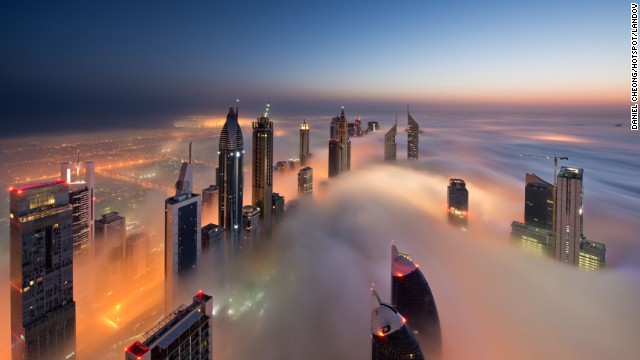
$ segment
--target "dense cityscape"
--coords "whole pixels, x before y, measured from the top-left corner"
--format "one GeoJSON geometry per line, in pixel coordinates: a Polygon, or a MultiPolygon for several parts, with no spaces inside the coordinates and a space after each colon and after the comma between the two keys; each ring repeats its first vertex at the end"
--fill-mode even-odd
{"type": "MultiPolygon", "coordinates": [[[[0,291],[0,359],[23,360],[58,359],[374,359],[634,359],[640,352],[635,336],[640,328],[640,249],[635,218],[640,211],[640,188],[634,176],[639,167],[637,133],[626,125],[628,107],[607,100],[582,107],[575,103],[550,101],[546,96],[571,92],[562,86],[529,95],[536,101],[493,103],[480,95],[468,104],[455,103],[432,92],[442,84],[415,96],[400,92],[379,97],[366,89],[370,80],[346,73],[329,97],[319,74],[316,95],[286,87],[299,69],[291,61],[280,84],[250,71],[256,87],[228,80],[223,69],[214,77],[229,89],[204,90],[196,85],[200,65],[168,57],[156,60],[186,79],[163,78],[175,86],[176,102],[160,95],[168,88],[147,75],[165,73],[151,65],[132,78],[132,87],[100,102],[87,87],[87,100],[76,112],[66,110],[65,95],[84,79],[74,71],[58,96],[22,97],[18,80],[5,75],[15,92],[1,111],[10,124],[0,145],[0,182],[6,185],[0,219],[0,281],[8,285],[0,291]],[[181,87],[190,80],[204,95],[188,90],[189,101],[182,100],[181,87]],[[364,83],[358,92],[350,87],[359,80],[364,83]]],[[[149,27],[166,35],[145,50],[108,42],[107,47],[146,56],[167,45],[162,55],[206,41],[184,42],[209,16],[162,4],[155,16],[184,25],[171,37],[163,25],[144,18],[145,30],[109,30],[158,40],[149,27]]],[[[108,41],[119,38],[101,32],[113,24],[94,13],[97,8],[76,7],[97,22],[89,25],[63,24],[60,19],[78,19],[65,10],[52,9],[51,31],[64,33],[86,27],[108,41]]],[[[129,26],[138,22],[115,7],[102,9],[129,26]]],[[[232,56],[227,68],[261,69],[232,56]]],[[[50,15],[15,7],[26,21],[50,15]]],[[[243,28],[235,35],[254,45],[253,33],[243,28]]],[[[511,99],[506,79],[494,96],[511,99]]],[[[362,69],[389,66],[371,59],[362,69]]],[[[267,64],[278,51],[262,49],[267,64]]],[[[34,67],[28,62],[16,67],[25,74],[34,67]]],[[[385,11],[367,10],[368,14],[382,20],[385,11]]],[[[332,31],[315,33],[330,43],[332,31]]],[[[291,33],[286,38],[304,43],[307,39],[291,33]]],[[[135,15],[146,10],[142,5],[128,9],[135,15]]],[[[364,10],[344,5],[351,16],[364,10]]],[[[452,11],[440,4],[429,11],[452,11]]],[[[66,45],[69,52],[88,45],[66,45]]],[[[63,67],[52,59],[37,62],[63,67]]],[[[45,44],[27,48],[46,52],[45,44]]],[[[230,54],[245,45],[229,45],[230,54]]],[[[104,62],[93,58],[88,69],[104,62]]],[[[584,16],[596,16],[595,5],[584,16]]],[[[99,81],[110,87],[108,74],[99,81]]],[[[355,71],[362,65],[342,65],[355,71]]],[[[528,16],[540,16],[535,8],[528,16]]]]}

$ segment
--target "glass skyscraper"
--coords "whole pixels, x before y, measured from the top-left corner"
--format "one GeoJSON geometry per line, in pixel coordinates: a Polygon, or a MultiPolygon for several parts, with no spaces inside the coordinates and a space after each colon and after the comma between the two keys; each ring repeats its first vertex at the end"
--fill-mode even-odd
{"type": "Polygon", "coordinates": [[[580,247],[580,242],[583,236],[583,169],[562,166],[557,178],[556,211],[556,231],[555,235],[556,257],[560,261],[574,265],[578,265],[578,255],[580,247]]]}
{"type": "Polygon", "coordinates": [[[307,124],[305,119],[301,125],[300,130],[300,140],[299,147],[300,147],[299,151],[300,165],[304,167],[308,166],[309,152],[309,125],[307,124]]]}
{"type": "Polygon", "coordinates": [[[372,290],[371,332],[372,346],[372,360],[401,360],[410,359],[421,360],[425,359],[421,350],[420,345],[410,329],[406,324],[407,320],[393,307],[381,301],[376,291],[372,290]]]}
{"type": "Polygon", "coordinates": [[[408,121],[408,141],[407,146],[408,144],[407,152],[408,150],[408,156],[407,154],[408,159],[419,159],[419,125],[407,111],[408,121]]]}
{"type": "Polygon", "coordinates": [[[392,128],[385,134],[384,160],[389,161],[396,161],[397,146],[396,142],[397,128],[397,117],[396,121],[392,128]]]}
{"type": "Polygon", "coordinates": [[[252,202],[253,206],[260,209],[260,217],[263,218],[268,228],[271,221],[271,197],[273,189],[273,122],[269,119],[268,114],[270,105],[267,103],[267,108],[260,118],[253,122],[253,155],[252,190],[252,202]]]}

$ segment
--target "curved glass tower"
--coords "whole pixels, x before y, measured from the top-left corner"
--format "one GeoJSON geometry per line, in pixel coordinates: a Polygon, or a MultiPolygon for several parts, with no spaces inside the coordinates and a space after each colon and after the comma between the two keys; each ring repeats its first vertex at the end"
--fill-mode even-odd
{"type": "Polygon", "coordinates": [[[406,319],[402,316],[390,305],[382,303],[376,291],[372,289],[371,335],[372,339],[372,360],[402,360],[406,359],[423,360],[424,358],[420,346],[412,332],[406,324],[406,319]]]}
{"type": "Polygon", "coordinates": [[[238,109],[230,108],[226,121],[221,132],[219,144],[219,165],[216,171],[217,185],[219,189],[219,224],[225,228],[231,247],[233,253],[239,252],[241,243],[243,194],[243,159],[244,155],[242,131],[238,122],[238,109]]]}
{"type": "Polygon", "coordinates": [[[392,302],[398,311],[406,317],[409,325],[423,345],[425,349],[425,353],[430,357],[440,353],[441,345],[441,332],[439,318],[434,298],[428,283],[419,268],[411,259],[408,255],[399,253],[395,245],[392,245],[392,302]]]}

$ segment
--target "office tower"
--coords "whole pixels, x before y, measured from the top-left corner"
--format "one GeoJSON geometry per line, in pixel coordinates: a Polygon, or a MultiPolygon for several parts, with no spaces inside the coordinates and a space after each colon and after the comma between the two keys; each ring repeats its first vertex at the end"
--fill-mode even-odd
{"type": "Polygon", "coordinates": [[[148,233],[136,233],[126,237],[126,257],[125,261],[127,270],[126,279],[135,279],[147,273],[149,245],[150,238],[148,233]]]}
{"type": "Polygon", "coordinates": [[[272,204],[273,224],[275,225],[279,223],[283,218],[284,216],[285,204],[285,200],[284,196],[283,196],[278,193],[273,193],[272,196],[272,204]]]}
{"type": "Polygon", "coordinates": [[[451,178],[448,187],[448,219],[451,224],[463,230],[467,231],[468,215],[468,192],[464,180],[451,178]]]}
{"type": "Polygon", "coordinates": [[[418,339],[423,342],[424,353],[430,356],[440,353],[441,345],[441,332],[439,318],[437,309],[433,295],[429,285],[421,271],[408,255],[399,253],[395,245],[392,245],[392,303],[401,314],[406,317],[408,325],[413,331],[418,339]]]}
{"type": "Polygon", "coordinates": [[[210,186],[202,190],[202,214],[201,223],[217,223],[219,220],[218,214],[219,198],[219,191],[217,185],[208,185],[210,186]]]}
{"type": "Polygon", "coordinates": [[[376,291],[372,290],[371,334],[372,344],[372,360],[399,360],[410,359],[421,360],[425,359],[419,344],[411,330],[406,324],[406,319],[393,307],[381,301],[376,291]]]}
{"type": "Polygon", "coordinates": [[[525,182],[526,182],[525,191],[525,210],[524,212],[525,224],[540,229],[552,230],[553,208],[554,203],[553,198],[553,185],[543,180],[533,173],[526,173],[525,182]]]}
{"type": "Polygon", "coordinates": [[[337,139],[329,139],[329,162],[328,177],[332,177],[336,176],[340,174],[340,163],[341,157],[340,144],[337,139]]]}
{"type": "Polygon", "coordinates": [[[222,251],[224,244],[224,228],[218,225],[212,224],[210,223],[201,228],[202,250],[203,253],[212,250],[218,251],[222,251]]]}
{"type": "Polygon", "coordinates": [[[519,244],[523,250],[533,255],[546,256],[551,258],[555,258],[555,248],[553,240],[552,230],[548,229],[542,229],[519,222],[513,221],[511,225],[511,236],[514,240],[519,242],[519,244]]]}
{"type": "Polygon", "coordinates": [[[338,135],[337,136],[338,121],[340,117],[338,116],[333,118],[332,119],[330,126],[330,139],[337,139],[338,135]]]}
{"type": "Polygon", "coordinates": [[[182,305],[145,333],[143,342],[137,341],[125,349],[125,360],[158,360],[181,359],[194,360],[211,359],[212,355],[211,342],[211,333],[212,329],[211,316],[213,310],[211,297],[201,291],[193,299],[192,304],[188,306],[182,305]]]}
{"type": "Polygon", "coordinates": [[[69,187],[63,180],[53,182],[27,185],[10,189],[10,267],[11,337],[12,359],[16,360],[45,359],[75,359],[75,335],[76,331],[75,304],[73,297],[73,206],[69,204],[69,187]]]}
{"type": "Polygon", "coordinates": [[[350,170],[351,162],[351,143],[348,132],[348,124],[344,113],[344,109],[342,109],[341,114],[337,122],[336,138],[329,139],[329,176],[332,177],[350,170]]]}
{"type": "Polygon", "coordinates": [[[355,136],[359,137],[363,136],[364,133],[362,129],[361,119],[360,117],[356,117],[354,120],[355,132],[355,136]]]}
{"type": "Polygon", "coordinates": [[[374,132],[379,130],[379,125],[377,121],[370,121],[368,122],[367,131],[370,132],[374,132]]]}
{"type": "Polygon", "coordinates": [[[311,195],[313,190],[313,169],[310,167],[305,167],[298,172],[298,193],[303,194],[311,195]]]}
{"type": "Polygon", "coordinates": [[[420,133],[419,125],[407,111],[408,119],[408,159],[419,159],[419,131],[420,133]]]}
{"type": "Polygon", "coordinates": [[[260,215],[268,225],[271,221],[271,195],[273,187],[273,123],[269,119],[268,114],[270,107],[268,102],[265,112],[253,124],[253,162],[252,185],[252,202],[253,206],[262,210],[260,215]]]}
{"type": "Polygon", "coordinates": [[[556,257],[560,261],[574,265],[578,265],[578,255],[580,246],[580,242],[583,234],[583,217],[582,213],[583,197],[583,169],[562,166],[557,178],[556,211],[556,231],[555,235],[556,257]]]}
{"type": "Polygon", "coordinates": [[[385,134],[385,138],[384,157],[385,161],[395,161],[396,159],[397,146],[396,142],[397,128],[397,116],[396,121],[392,128],[385,134]]]}
{"type": "Polygon", "coordinates": [[[579,257],[578,264],[580,268],[587,270],[599,270],[605,267],[606,248],[605,244],[604,244],[589,240],[583,237],[580,243],[579,257]]]}
{"type": "Polygon", "coordinates": [[[241,235],[243,196],[243,159],[244,155],[242,131],[238,122],[238,109],[230,108],[226,121],[221,132],[219,146],[219,165],[216,171],[217,175],[217,184],[219,191],[219,221],[218,225],[223,226],[228,235],[229,245],[225,247],[232,252],[236,252],[240,250],[241,235]]]}
{"type": "Polygon", "coordinates": [[[301,160],[292,158],[287,161],[289,170],[296,170],[300,165],[300,161],[301,160]]]}
{"type": "Polygon", "coordinates": [[[249,205],[243,207],[243,241],[241,251],[245,252],[250,251],[255,248],[258,242],[258,238],[260,229],[260,223],[259,221],[261,210],[262,209],[249,205]]]}
{"type": "Polygon", "coordinates": [[[300,146],[299,153],[300,163],[303,167],[308,165],[309,155],[309,126],[306,122],[306,118],[301,125],[300,130],[300,146]]]}
{"type": "Polygon", "coordinates": [[[125,241],[126,239],[126,220],[116,212],[105,214],[95,222],[95,254],[100,265],[96,270],[95,277],[95,285],[98,295],[112,295],[120,286],[124,270],[124,260],[126,253],[125,241]]]}
{"type": "Polygon", "coordinates": [[[347,126],[347,132],[350,138],[351,137],[355,137],[356,135],[356,124],[354,123],[348,123],[347,126]]]}
{"type": "Polygon", "coordinates": [[[88,253],[93,245],[94,239],[94,223],[95,219],[94,190],[94,162],[80,162],[79,157],[79,152],[77,152],[76,163],[66,162],[61,164],[61,172],[60,179],[66,180],[69,187],[69,202],[73,207],[73,248],[74,254],[83,254],[88,253]]]}

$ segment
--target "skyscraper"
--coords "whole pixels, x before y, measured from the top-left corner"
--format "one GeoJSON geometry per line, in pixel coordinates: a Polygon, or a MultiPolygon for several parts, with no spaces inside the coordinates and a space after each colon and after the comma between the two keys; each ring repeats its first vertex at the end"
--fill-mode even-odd
{"type": "Polygon", "coordinates": [[[553,197],[553,185],[545,181],[533,173],[526,173],[525,182],[526,182],[525,191],[525,208],[524,215],[526,225],[548,230],[552,230],[553,208],[554,204],[553,197]]]}
{"type": "Polygon", "coordinates": [[[217,185],[208,185],[210,186],[202,190],[202,214],[201,223],[217,223],[219,220],[218,212],[219,200],[219,191],[217,185]]]}
{"type": "Polygon", "coordinates": [[[66,162],[61,164],[61,172],[60,179],[64,179],[70,185],[69,202],[73,207],[73,248],[74,254],[83,254],[88,252],[93,245],[94,239],[94,223],[95,219],[94,190],[94,162],[80,162],[79,157],[79,152],[77,152],[76,163],[66,162]]]}
{"type": "Polygon", "coordinates": [[[605,267],[606,249],[605,243],[604,244],[589,240],[583,237],[580,243],[579,258],[578,264],[580,268],[587,270],[599,270],[605,267]]]}
{"type": "Polygon", "coordinates": [[[336,137],[329,140],[329,176],[332,177],[350,170],[351,164],[351,142],[349,138],[347,120],[344,113],[344,109],[342,109],[340,116],[336,124],[337,128],[336,133],[336,137]]]}
{"type": "Polygon", "coordinates": [[[396,159],[397,143],[396,145],[397,125],[397,116],[396,121],[392,128],[385,134],[384,160],[389,161],[395,161],[396,159]]]}
{"type": "Polygon", "coordinates": [[[421,341],[424,348],[424,352],[429,356],[440,353],[441,345],[441,332],[439,318],[437,309],[433,295],[429,285],[421,271],[408,255],[399,253],[395,245],[392,245],[392,262],[391,266],[392,276],[392,302],[400,313],[406,317],[409,326],[414,332],[417,338],[421,341]]]}
{"type": "Polygon", "coordinates": [[[272,196],[272,208],[273,224],[276,225],[281,221],[284,215],[285,204],[285,200],[284,196],[283,196],[278,193],[273,193],[272,196]]]}
{"type": "Polygon", "coordinates": [[[126,264],[126,279],[134,279],[143,275],[147,272],[148,262],[149,245],[150,237],[148,233],[142,233],[138,232],[126,237],[126,250],[125,252],[126,256],[125,260],[126,264]]]}
{"type": "Polygon", "coordinates": [[[271,220],[271,195],[273,187],[273,122],[269,121],[268,113],[270,109],[270,105],[268,102],[265,111],[257,121],[253,123],[253,162],[252,185],[252,203],[254,207],[261,209],[260,217],[263,218],[266,224],[270,224],[271,220]]]}
{"type": "Polygon", "coordinates": [[[189,161],[182,163],[178,180],[175,185],[176,191],[174,196],[165,200],[165,310],[168,311],[172,306],[174,277],[180,273],[195,267],[201,252],[201,196],[192,192],[193,179],[191,159],[191,143],[189,149],[189,161]]]}
{"type": "Polygon", "coordinates": [[[298,193],[302,194],[311,195],[313,190],[313,169],[310,167],[305,167],[298,172],[298,193]]]}
{"type": "Polygon", "coordinates": [[[333,117],[330,125],[330,139],[337,139],[338,135],[337,136],[337,131],[339,116],[333,117]]]}
{"type": "Polygon", "coordinates": [[[160,360],[179,359],[196,360],[211,359],[212,355],[211,342],[211,331],[212,297],[200,291],[193,299],[192,304],[188,306],[182,305],[163,319],[144,334],[143,342],[137,341],[125,349],[125,360],[160,360]]]}
{"type": "Polygon", "coordinates": [[[217,185],[220,193],[219,200],[219,225],[223,226],[228,235],[229,243],[227,247],[232,252],[238,252],[240,248],[241,238],[243,195],[243,159],[244,155],[242,131],[238,122],[238,114],[237,109],[230,108],[226,121],[221,132],[219,146],[219,165],[216,171],[217,177],[217,185]]]}
{"type": "Polygon", "coordinates": [[[425,359],[418,342],[409,328],[406,324],[407,320],[393,307],[381,301],[376,291],[372,289],[372,297],[371,328],[372,350],[372,360],[401,360],[410,359],[421,360],[425,359]]]}
{"type": "Polygon", "coordinates": [[[95,249],[94,253],[98,258],[101,263],[95,275],[95,287],[99,295],[112,295],[120,286],[124,273],[124,260],[126,253],[126,222],[125,217],[121,216],[116,212],[111,212],[104,215],[95,222],[95,249]]]}
{"type": "Polygon", "coordinates": [[[12,359],[16,360],[33,359],[75,359],[75,337],[76,331],[75,302],[73,298],[73,207],[69,203],[69,187],[63,180],[53,182],[27,185],[10,189],[10,265],[11,337],[12,359]]]}
{"type": "Polygon", "coordinates": [[[583,232],[583,169],[562,166],[557,178],[556,213],[556,231],[555,235],[556,257],[560,261],[574,265],[578,265],[578,255],[583,232]]]}
{"type": "Polygon", "coordinates": [[[261,209],[250,205],[243,206],[243,234],[242,251],[245,252],[250,251],[255,248],[258,242],[258,238],[260,229],[260,224],[259,220],[261,209]]]}
{"type": "Polygon", "coordinates": [[[408,121],[408,159],[419,159],[419,131],[420,133],[419,125],[412,117],[407,111],[408,121]]]}
{"type": "Polygon", "coordinates": [[[309,150],[309,125],[307,124],[305,119],[301,125],[300,130],[300,146],[299,153],[300,163],[302,167],[308,166],[309,150]]]}

